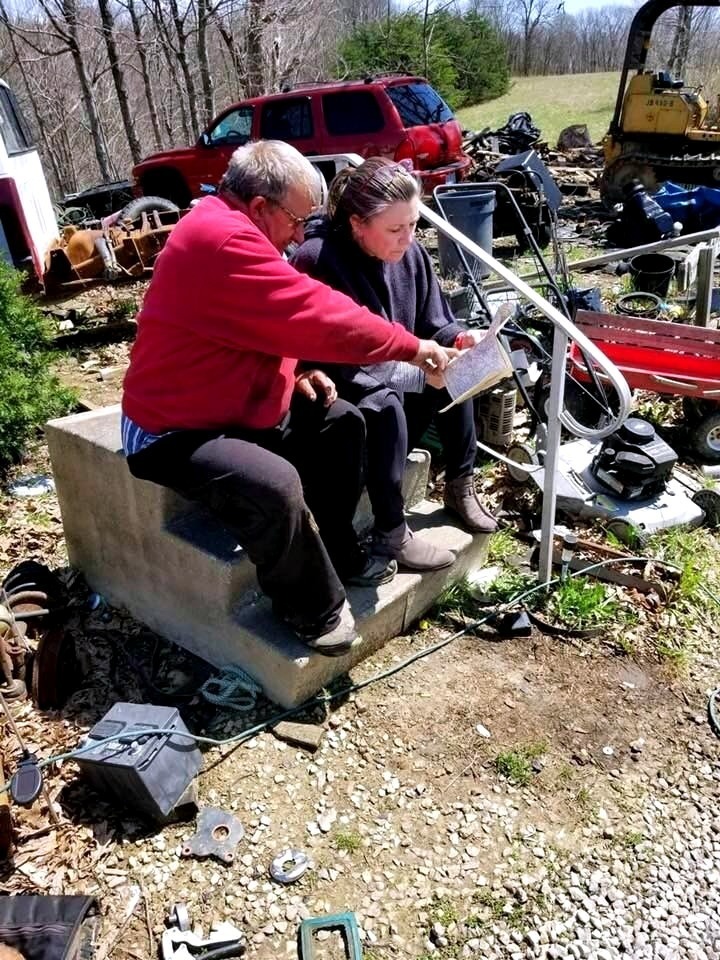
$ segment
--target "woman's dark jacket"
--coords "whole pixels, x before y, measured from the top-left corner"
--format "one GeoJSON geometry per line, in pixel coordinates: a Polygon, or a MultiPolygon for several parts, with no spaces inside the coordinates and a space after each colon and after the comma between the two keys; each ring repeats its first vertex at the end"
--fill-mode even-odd
{"type": "MultiPolygon", "coordinates": [[[[438,284],[429,255],[417,242],[413,243],[399,263],[386,263],[366,254],[344,230],[332,227],[327,217],[319,216],[308,224],[305,231],[305,240],[291,257],[291,263],[299,270],[349,295],[358,303],[387,318],[399,322],[422,339],[433,339],[444,346],[453,346],[456,336],[464,330],[455,320],[438,284]]],[[[356,402],[361,398],[378,392],[377,400],[380,404],[389,387],[401,393],[406,379],[405,390],[422,390],[422,374],[407,364],[385,363],[372,366],[323,365],[346,399],[356,402]],[[413,387],[408,385],[412,376],[419,385],[413,387]]]]}

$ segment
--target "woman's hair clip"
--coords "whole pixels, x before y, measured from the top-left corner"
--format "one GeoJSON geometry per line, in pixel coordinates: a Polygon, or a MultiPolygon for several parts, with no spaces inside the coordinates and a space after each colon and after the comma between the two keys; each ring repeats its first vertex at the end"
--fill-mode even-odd
{"type": "Polygon", "coordinates": [[[412,161],[408,158],[404,158],[397,162],[397,166],[401,167],[406,171],[410,173],[414,173],[414,166],[412,161]]]}

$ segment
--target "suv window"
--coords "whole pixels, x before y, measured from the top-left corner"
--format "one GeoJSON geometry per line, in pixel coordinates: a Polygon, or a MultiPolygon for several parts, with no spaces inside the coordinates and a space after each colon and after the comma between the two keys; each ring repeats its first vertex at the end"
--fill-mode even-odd
{"type": "Polygon", "coordinates": [[[311,137],[313,133],[313,127],[310,98],[293,98],[267,103],[262,110],[260,132],[261,138],[266,139],[291,140],[311,137]]]}
{"type": "Polygon", "coordinates": [[[378,132],[384,128],[384,117],[374,94],[369,91],[345,91],[337,93],[325,94],[322,98],[324,116],[327,132],[332,135],[346,135],[378,132]]]}
{"type": "Polygon", "coordinates": [[[417,82],[407,84],[388,86],[386,92],[395,106],[405,127],[409,127],[449,121],[455,119],[452,111],[437,93],[429,84],[417,82]]]}
{"type": "Polygon", "coordinates": [[[253,107],[243,107],[232,111],[225,115],[208,133],[210,142],[214,145],[229,143],[243,145],[250,139],[251,135],[253,112],[253,107]]]}
{"type": "Polygon", "coordinates": [[[18,154],[32,148],[32,138],[16,100],[11,91],[5,87],[0,87],[0,132],[7,151],[8,155],[18,154]]]}

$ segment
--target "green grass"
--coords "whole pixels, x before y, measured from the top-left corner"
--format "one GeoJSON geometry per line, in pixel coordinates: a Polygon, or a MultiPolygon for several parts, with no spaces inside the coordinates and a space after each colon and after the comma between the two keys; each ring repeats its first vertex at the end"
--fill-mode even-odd
{"type": "Polygon", "coordinates": [[[619,841],[621,845],[628,849],[633,849],[643,842],[644,838],[643,832],[635,831],[627,831],[619,837],[619,841]]]}
{"type": "Polygon", "coordinates": [[[461,612],[471,616],[476,614],[477,603],[472,593],[470,584],[466,575],[450,582],[443,590],[439,596],[433,608],[433,615],[438,616],[445,614],[461,612]]]}
{"type": "MultiPolygon", "coordinates": [[[[537,582],[537,578],[531,575],[523,573],[513,568],[506,568],[501,573],[489,586],[487,592],[488,601],[499,604],[508,602],[533,587],[537,582]]],[[[524,603],[532,608],[537,605],[537,594],[528,598],[524,603]]]]}
{"type": "Polygon", "coordinates": [[[614,594],[605,584],[582,577],[571,577],[560,583],[550,598],[547,607],[547,614],[555,621],[572,628],[581,628],[606,624],[613,622],[627,622],[629,611],[624,610],[614,594]]]}
{"type": "Polygon", "coordinates": [[[523,786],[528,784],[532,777],[532,762],[544,754],[547,750],[547,745],[543,740],[538,742],[526,744],[498,755],[495,761],[497,772],[516,785],[523,786]]]}
{"type": "Polygon", "coordinates": [[[447,927],[452,923],[458,921],[458,912],[456,906],[448,896],[434,897],[429,909],[430,924],[438,922],[447,927]]]}
{"type": "Polygon", "coordinates": [[[599,141],[607,130],[614,107],[619,79],[618,72],[556,76],[537,76],[513,79],[509,92],[500,98],[457,111],[457,116],[464,128],[479,130],[486,128],[496,129],[504,124],[512,113],[526,111],[530,113],[536,126],[542,130],[542,138],[554,146],[561,130],[570,124],[587,123],[593,143],[599,141]]]}
{"type": "Polygon", "coordinates": [[[362,838],[358,833],[351,831],[342,831],[336,833],[333,839],[333,844],[335,849],[352,854],[358,851],[362,844],[362,838]]]}
{"type": "Polygon", "coordinates": [[[508,529],[502,529],[492,535],[489,542],[488,549],[488,563],[493,564],[502,563],[506,561],[517,554],[520,548],[512,530],[508,529]]]}

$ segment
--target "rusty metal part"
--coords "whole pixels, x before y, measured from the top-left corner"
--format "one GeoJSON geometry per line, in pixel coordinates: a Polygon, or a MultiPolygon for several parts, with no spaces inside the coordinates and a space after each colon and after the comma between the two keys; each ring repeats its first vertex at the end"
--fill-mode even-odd
{"type": "Polygon", "coordinates": [[[18,619],[17,608],[27,603],[37,607],[47,608],[52,615],[61,611],[66,607],[65,588],[58,578],[45,565],[33,560],[26,560],[16,565],[5,578],[1,586],[18,619]]]}
{"type": "MultiPolygon", "coordinates": [[[[13,845],[13,826],[9,795],[6,790],[0,793],[0,859],[6,859],[11,852],[13,845]]],[[[0,761],[0,783],[5,784],[6,778],[1,759],[0,761]]]]}
{"type": "MultiPolygon", "coordinates": [[[[25,666],[28,649],[25,639],[27,628],[26,624],[17,622],[4,590],[0,594],[5,603],[0,603],[0,669],[7,687],[12,689],[13,680],[25,681],[25,666]]],[[[12,691],[9,696],[17,698],[19,694],[12,691]]]]}
{"type": "Polygon", "coordinates": [[[163,248],[171,231],[180,218],[180,211],[153,211],[151,218],[144,211],[139,219],[140,226],[130,230],[123,222],[100,230],[78,230],[68,227],[57,245],[48,251],[44,279],[45,291],[50,293],[64,286],[84,286],[88,281],[126,277],[141,277],[152,272],[156,258],[163,248]]]}
{"type": "Polygon", "coordinates": [[[244,834],[244,829],[239,820],[222,809],[215,807],[204,807],[198,815],[196,834],[184,843],[181,851],[183,856],[202,858],[211,856],[225,863],[230,864],[234,861],[234,850],[244,834]]]}

